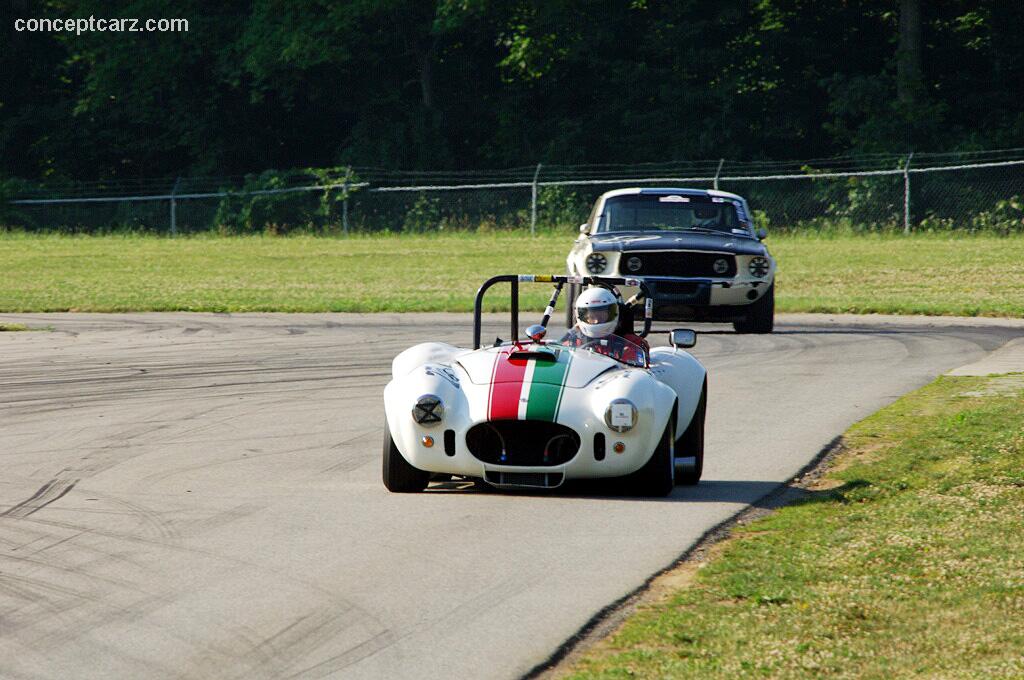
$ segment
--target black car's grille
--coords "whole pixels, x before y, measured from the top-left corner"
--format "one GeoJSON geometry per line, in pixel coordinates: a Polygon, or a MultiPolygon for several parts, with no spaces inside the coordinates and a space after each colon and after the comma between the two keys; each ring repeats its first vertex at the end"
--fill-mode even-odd
{"type": "Polygon", "coordinates": [[[659,281],[657,284],[657,292],[666,294],[687,295],[694,295],[698,290],[700,284],[695,282],[679,281],[659,281]]]}
{"type": "Polygon", "coordinates": [[[568,427],[556,423],[526,420],[500,420],[480,423],[470,428],[466,435],[466,444],[473,456],[485,463],[514,466],[554,466],[568,462],[576,455],[580,446],[580,439],[577,433],[568,427]]]}
{"type": "Polygon", "coordinates": [[[725,254],[687,251],[675,252],[641,251],[637,252],[623,252],[619,261],[620,274],[624,276],[662,276],[730,278],[735,276],[737,271],[736,259],[733,255],[725,254]],[[716,262],[718,267],[716,272],[716,262]]]}

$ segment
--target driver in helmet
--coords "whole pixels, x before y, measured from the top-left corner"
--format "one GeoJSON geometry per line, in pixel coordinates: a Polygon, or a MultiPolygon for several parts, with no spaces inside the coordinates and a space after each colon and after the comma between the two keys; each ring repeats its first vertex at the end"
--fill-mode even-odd
{"type": "Polygon", "coordinates": [[[718,209],[712,206],[704,206],[698,205],[694,207],[693,216],[691,227],[705,229],[721,229],[720,219],[721,213],[718,209]]]}
{"type": "Polygon", "coordinates": [[[627,333],[620,336],[614,333],[618,325],[621,302],[620,298],[609,289],[595,286],[584,290],[576,300],[575,309],[576,324],[572,330],[575,331],[575,344],[580,345],[596,340],[606,340],[590,346],[595,350],[623,360],[635,362],[638,358],[634,346],[642,348],[645,352],[649,352],[649,347],[644,339],[632,333],[627,333]],[[629,340],[627,344],[622,339],[629,340]]]}

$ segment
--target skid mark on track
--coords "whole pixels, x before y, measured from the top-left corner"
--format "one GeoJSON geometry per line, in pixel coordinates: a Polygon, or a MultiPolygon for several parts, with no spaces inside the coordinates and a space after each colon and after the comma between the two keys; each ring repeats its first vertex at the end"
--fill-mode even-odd
{"type": "Polygon", "coordinates": [[[191,537],[199,533],[217,529],[250,516],[264,509],[264,505],[253,503],[243,503],[227,510],[219,511],[209,516],[187,521],[182,521],[182,527],[191,537]]]}
{"type": "Polygon", "coordinates": [[[69,480],[53,479],[46,483],[32,496],[0,513],[0,517],[24,518],[29,516],[63,497],[72,490],[79,480],[78,478],[69,480]]]}
{"type": "MultiPolygon", "coordinates": [[[[321,470],[318,474],[328,474],[337,472],[344,473],[349,473],[376,459],[361,448],[356,451],[345,453],[337,462],[321,470]]],[[[332,451],[344,448],[356,443],[364,441],[373,435],[382,433],[380,428],[373,428],[359,433],[354,436],[333,444],[329,447],[332,451]]]]}
{"type": "Polygon", "coordinates": [[[143,526],[148,527],[150,531],[160,543],[176,542],[181,538],[172,524],[164,519],[161,513],[139,504],[120,497],[98,494],[93,494],[108,502],[126,509],[129,514],[137,518],[143,526]]]}
{"type": "Polygon", "coordinates": [[[372,637],[328,659],[285,676],[290,679],[295,678],[318,678],[327,677],[339,672],[371,656],[392,645],[402,638],[392,631],[385,629],[372,637]]]}
{"type": "Polygon", "coordinates": [[[386,630],[369,633],[360,629],[370,623],[371,630],[379,627],[371,619],[367,620],[363,611],[350,605],[347,609],[338,607],[317,609],[300,615],[268,635],[260,636],[250,629],[240,633],[241,637],[248,639],[249,644],[242,652],[242,658],[256,657],[265,660],[263,675],[276,678],[310,675],[309,668],[316,668],[325,665],[332,666],[336,660],[380,637],[386,630]],[[342,637],[359,639],[357,643],[348,645],[345,651],[309,666],[310,658],[342,637]],[[296,670],[302,664],[308,665],[306,669],[296,670]]]}

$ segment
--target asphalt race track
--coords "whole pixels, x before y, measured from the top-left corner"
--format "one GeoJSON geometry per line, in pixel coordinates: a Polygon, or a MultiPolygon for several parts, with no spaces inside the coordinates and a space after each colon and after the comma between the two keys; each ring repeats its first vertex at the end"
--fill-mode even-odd
{"type": "MultiPolygon", "coordinates": [[[[710,369],[706,481],[659,500],[584,496],[503,494],[447,487],[412,496],[387,494],[380,481],[382,393],[394,354],[422,339],[468,342],[471,322],[463,315],[294,315],[139,314],[135,315],[0,315],[0,320],[50,326],[53,332],[0,333],[0,678],[514,678],[542,662],[596,613],[669,564],[708,529],[771,492],[853,422],[947,370],[975,361],[1024,331],[1020,321],[810,316],[782,317],[773,336],[742,336],[708,325],[694,352],[710,369]]],[[[508,332],[490,318],[485,338],[508,332]]]]}

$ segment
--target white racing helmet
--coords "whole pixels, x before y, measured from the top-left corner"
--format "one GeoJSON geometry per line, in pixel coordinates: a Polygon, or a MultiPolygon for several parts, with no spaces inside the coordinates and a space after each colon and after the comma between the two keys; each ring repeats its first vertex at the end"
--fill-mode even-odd
{"type": "Polygon", "coordinates": [[[585,336],[596,338],[602,338],[612,334],[618,323],[618,299],[610,290],[600,287],[592,287],[583,291],[576,300],[575,309],[578,327],[585,336]]]}

